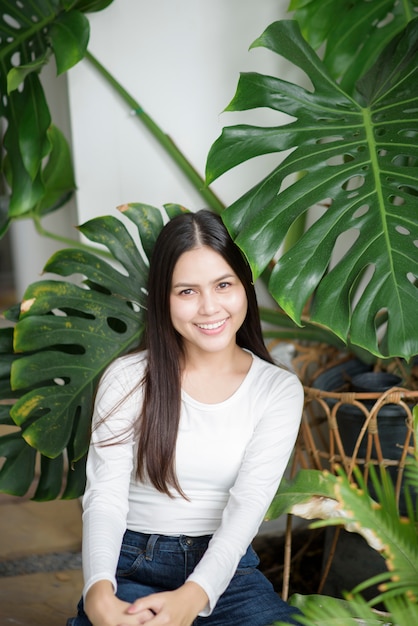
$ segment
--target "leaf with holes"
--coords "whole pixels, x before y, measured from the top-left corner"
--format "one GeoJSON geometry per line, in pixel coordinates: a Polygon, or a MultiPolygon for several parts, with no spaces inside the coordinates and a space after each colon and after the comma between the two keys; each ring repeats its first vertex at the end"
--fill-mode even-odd
{"type": "Polygon", "coordinates": [[[315,50],[324,47],[323,61],[329,72],[345,91],[352,93],[357,81],[375,62],[388,43],[397,35],[404,30],[418,8],[418,0],[405,0],[401,2],[394,0],[379,0],[379,2],[355,2],[344,0],[291,0],[289,7],[298,23],[305,38],[315,50]]]}
{"type": "Polygon", "coordinates": [[[234,126],[226,128],[210,150],[207,166],[208,182],[246,160],[262,154],[290,152],[271,173],[228,208],[222,216],[237,243],[248,257],[256,278],[276,256],[293,222],[316,204],[321,207],[321,215],[275,264],[269,285],[272,294],[283,309],[300,325],[305,306],[310,303],[310,321],[327,327],[345,342],[357,345],[375,355],[409,357],[418,353],[418,335],[416,331],[416,316],[418,261],[417,247],[418,237],[417,209],[418,193],[418,18],[387,48],[360,85],[359,103],[348,95],[335,83],[320,60],[302,37],[296,22],[284,21],[273,23],[253,45],[267,48],[295,63],[312,83],[312,90],[272,77],[253,73],[241,75],[236,95],[227,110],[236,111],[265,106],[286,113],[295,119],[279,127],[234,126]],[[380,323],[381,316],[387,319],[386,326],[380,323]]]}
{"type": "MultiPolygon", "coordinates": [[[[72,280],[43,280],[29,286],[22,301],[20,316],[13,330],[0,334],[0,350],[11,362],[11,386],[13,401],[9,408],[13,422],[20,430],[7,439],[0,437],[0,451],[5,449],[6,462],[0,471],[0,490],[20,495],[31,485],[37,450],[41,454],[40,474],[34,499],[43,500],[57,497],[66,474],[64,497],[78,497],[84,489],[84,464],[89,441],[92,402],[97,381],[107,365],[119,356],[138,346],[143,332],[148,268],[148,257],[139,251],[139,246],[149,254],[162,223],[160,210],[146,205],[132,206],[122,214],[137,225],[139,240],[136,244],[123,222],[111,216],[96,218],[81,226],[80,230],[86,238],[107,248],[112,262],[82,250],[68,249],[57,252],[46,265],[44,270],[72,280]],[[21,462],[25,464],[26,479],[17,476],[21,462]],[[68,458],[70,466],[68,472],[64,472],[64,458],[68,458]],[[14,339],[14,351],[11,347],[12,335],[14,339]],[[74,282],[82,275],[82,282],[74,282]]],[[[11,423],[5,414],[4,423],[11,423]]],[[[9,393],[5,387],[3,398],[9,393]]]]}

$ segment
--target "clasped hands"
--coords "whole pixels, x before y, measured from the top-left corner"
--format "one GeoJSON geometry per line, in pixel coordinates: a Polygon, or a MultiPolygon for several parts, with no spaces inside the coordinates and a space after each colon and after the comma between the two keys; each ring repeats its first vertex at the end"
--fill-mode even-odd
{"type": "Polygon", "coordinates": [[[139,626],[143,624],[149,624],[149,626],[190,626],[200,611],[207,605],[208,599],[207,594],[197,583],[187,582],[179,588],[173,591],[155,593],[130,603],[125,602],[113,596],[113,601],[104,603],[108,606],[99,607],[95,601],[93,610],[88,611],[86,606],[87,613],[94,626],[139,626]]]}

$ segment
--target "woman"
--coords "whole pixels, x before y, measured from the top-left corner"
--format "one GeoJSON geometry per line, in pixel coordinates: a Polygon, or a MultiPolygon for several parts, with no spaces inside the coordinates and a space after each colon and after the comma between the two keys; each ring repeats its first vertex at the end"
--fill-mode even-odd
{"type": "Polygon", "coordinates": [[[295,375],[275,365],[264,345],[250,267],[229,236],[220,218],[209,211],[180,214],[165,225],[156,242],[150,265],[145,349],[117,359],[106,371],[98,387],[93,418],[93,431],[87,466],[87,485],[83,503],[83,567],[85,586],[77,617],[69,620],[67,626],[119,626],[143,624],[177,626],[266,626],[278,620],[297,625],[290,615],[297,613],[276,595],[272,586],[257,568],[258,558],[250,545],[281,480],[297,436],[303,401],[303,388],[295,375]]]}

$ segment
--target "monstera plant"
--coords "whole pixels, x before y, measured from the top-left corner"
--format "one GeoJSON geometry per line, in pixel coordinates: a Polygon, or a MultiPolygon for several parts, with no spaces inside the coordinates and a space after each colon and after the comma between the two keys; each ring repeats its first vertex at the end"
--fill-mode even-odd
{"type": "MultiPolygon", "coordinates": [[[[268,48],[299,66],[312,84],[311,88],[288,83],[282,79],[253,73],[242,74],[236,95],[226,110],[240,111],[257,107],[268,107],[294,117],[289,123],[275,127],[234,126],[226,128],[210,151],[207,169],[209,182],[245,160],[265,153],[292,151],[263,180],[226,209],[223,218],[236,240],[250,260],[255,277],[259,276],[277,254],[292,224],[314,204],[322,205],[323,213],[274,265],[269,284],[271,293],[288,315],[299,324],[308,301],[310,321],[329,328],[339,337],[376,355],[410,357],[418,353],[416,316],[418,261],[418,225],[417,214],[418,192],[418,121],[418,19],[414,19],[387,45],[376,62],[358,82],[345,92],[302,37],[297,21],[284,21],[273,23],[253,45],[268,48]],[[348,249],[333,267],[331,259],[341,244],[341,235],[351,231],[355,236],[348,249]]],[[[364,6],[389,4],[369,2],[364,6]]]]}

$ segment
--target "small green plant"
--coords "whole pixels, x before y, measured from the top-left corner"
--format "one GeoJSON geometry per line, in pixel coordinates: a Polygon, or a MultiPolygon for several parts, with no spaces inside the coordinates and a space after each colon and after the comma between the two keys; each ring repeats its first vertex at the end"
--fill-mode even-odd
{"type": "Polygon", "coordinates": [[[349,479],[341,468],[336,475],[314,470],[301,470],[292,482],[282,483],[268,513],[268,519],[273,519],[287,512],[308,519],[320,520],[311,524],[312,528],[331,525],[344,526],[347,531],[359,533],[385,560],[388,570],[363,582],[354,589],[345,593],[345,600],[319,595],[301,597],[296,595],[291,598],[290,602],[303,610],[304,616],[299,619],[304,626],[321,626],[361,624],[368,626],[383,624],[390,626],[410,626],[418,620],[418,513],[416,500],[410,494],[418,491],[418,457],[411,454],[406,473],[407,480],[405,489],[408,515],[403,517],[399,515],[394,488],[384,467],[380,467],[380,478],[372,465],[370,472],[377,500],[371,498],[361,473],[355,472],[355,482],[349,479]],[[378,584],[378,593],[369,601],[363,600],[362,591],[378,584]],[[378,612],[374,606],[384,604],[386,613],[378,612]]]}

